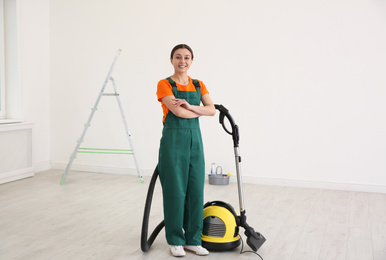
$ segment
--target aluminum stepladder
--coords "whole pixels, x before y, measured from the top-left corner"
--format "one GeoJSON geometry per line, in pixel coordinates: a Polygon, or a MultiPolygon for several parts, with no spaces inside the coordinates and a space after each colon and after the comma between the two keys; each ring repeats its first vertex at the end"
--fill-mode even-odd
{"type": "Polygon", "coordinates": [[[85,123],[83,131],[71,156],[64,173],[63,174],[61,179],[60,184],[64,184],[73,162],[76,157],[78,153],[85,153],[108,154],[126,154],[133,155],[134,160],[138,177],[143,183],[143,178],[140,169],[136,156],[131,135],[126,118],[122,105],[119,93],[114,79],[111,75],[120,54],[121,50],[119,49],[116,54],[116,55],[107,75],[98,97],[86,124],[85,123]],[[126,134],[130,145],[130,149],[110,149],[88,148],[80,148],[84,138],[95,112],[102,97],[103,96],[115,96],[117,100],[120,111],[124,125],[126,134]],[[104,93],[106,87],[110,80],[111,81],[114,91],[113,93],[104,93]]]}

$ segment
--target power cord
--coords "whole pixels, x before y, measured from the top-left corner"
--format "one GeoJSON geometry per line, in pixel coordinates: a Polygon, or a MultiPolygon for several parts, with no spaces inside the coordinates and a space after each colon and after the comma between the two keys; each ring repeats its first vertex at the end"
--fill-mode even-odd
{"type": "Polygon", "coordinates": [[[253,253],[257,255],[261,260],[264,260],[263,257],[256,252],[254,251],[243,251],[244,247],[244,243],[242,237],[243,236],[240,236],[242,244],[241,251],[240,249],[240,254],[247,253],[253,253]]]}

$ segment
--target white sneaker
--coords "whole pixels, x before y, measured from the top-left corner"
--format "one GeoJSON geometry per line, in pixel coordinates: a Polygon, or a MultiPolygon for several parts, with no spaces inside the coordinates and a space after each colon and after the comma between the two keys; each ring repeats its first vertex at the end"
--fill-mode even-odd
{"type": "Polygon", "coordinates": [[[203,256],[204,255],[209,255],[209,251],[201,246],[201,245],[194,246],[190,245],[188,245],[184,246],[185,249],[189,251],[194,252],[195,254],[203,256]]]}
{"type": "Polygon", "coordinates": [[[170,250],[172,255],[178,257],[187,255],[186,254],[184,250],[183,246],[177,245],[170,245],[170,250]]]}

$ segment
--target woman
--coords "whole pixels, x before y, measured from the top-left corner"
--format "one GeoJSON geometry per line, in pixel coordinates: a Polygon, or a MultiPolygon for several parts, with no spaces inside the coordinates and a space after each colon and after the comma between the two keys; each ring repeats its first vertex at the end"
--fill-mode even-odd
{"type": "Polygon", "coordinates": [[[188,75],[188,71],[193,61],[193,51],[188,45],[180,44],[173,48],[170,58],[171,63],[174,68],[174,74],[168,78],[159,81],[157,88],[157,96],[162,105],[164,115],[163,120],[164,125],[159,152],[158,169],[163,192],[164,217],[167,242],[170,246],[171,253],[175,256],[185,256],[184,248],[199,255],[206,255],[210,253],[201,246],[201,236],[203,224],[203,195],[205,176],[205,165],[202,141],[198,117],[215,115],[215,107],[204,84],[200,81],[191,79],[188,75]],[[203,106],[199,106],[202,101],[203,106]]]}

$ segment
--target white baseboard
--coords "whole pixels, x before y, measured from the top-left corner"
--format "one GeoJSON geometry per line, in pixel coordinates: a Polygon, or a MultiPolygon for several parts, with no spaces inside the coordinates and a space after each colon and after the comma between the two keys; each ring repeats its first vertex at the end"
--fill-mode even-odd
{"type": "MultiPolygon", "coordinates": [[[[376,185],[372,185],[349,183],[322,182],[312,181],[305,181],[282,179],[275,179],[256,177],[242,177],[244,183],[259,184],[263,185],[284,186],[322,189],[335,190],[354,191],[361,192],[382,193],[386,193],[386,186],[376,185]]],[[[233,178],[233,181],[236,181],[236,178],[233,178]]]]}
{"type": "Polygon", "coordinates": [[[34,166],[35,172],[39,172],[49,170],[51,169],[51,163],[49,161],[45,162],[35,163],[34,166]]]}
{"type": "Polygon", "coordinates": [[[11,172],[3,173],[0,176],[0,184],[18,180],[25,178],[32,177],[35,175],[35,171],[33,167],[28,167],[30,168],[19,169],[21,170],[16,170],[11,172]]]}
{"type": "MultiPolygon", "coordinates": [[[[363,192],[382,193],[386,193],[386,186],[360,184],[327,182],[305,181],[282,179],[265,178],[257,177],[243,176],[242,179],[243,183],[258,184],[263,185],[282,186],[323,189],[334,190],[354,191],[363,192]]],[[[125,168],[105,167],[85,165],[73,164],[70,170],[77,171],[82,171],[102,173],[113,174],[127,174],[137,176],[136,169],[132,168],[125,168]]],[[[52,169],[59,169],[64,171],[67,165],[68,164],[62,163],[53,163],[51,165],[52,169]]],[[[141,169],[142,176],[152,176],[154,169],[148,170],[150,169],[145,170],[141,169]]],[[[236,176],[232,175],[230,182],[236,182],[236,176]]]]}
{"type": "MultiPolygon", "coordinates": [[[[98,173],[115,174],[126,174],[134,176],[137,176],[137,172],[135,168],[122,168],[114,167],[98,166],[90,165],[72,164],[70,171],[77,171],[94,172],[98,173]]],[[[52,163],[51,166],[52,169],[56,169],[65,171],[67,164],[63,163],[52,163]]],[[[142,176],[150,176],[153,174],[153,170],[147,170],[141,169],[141,172],[142,176]]]]}

